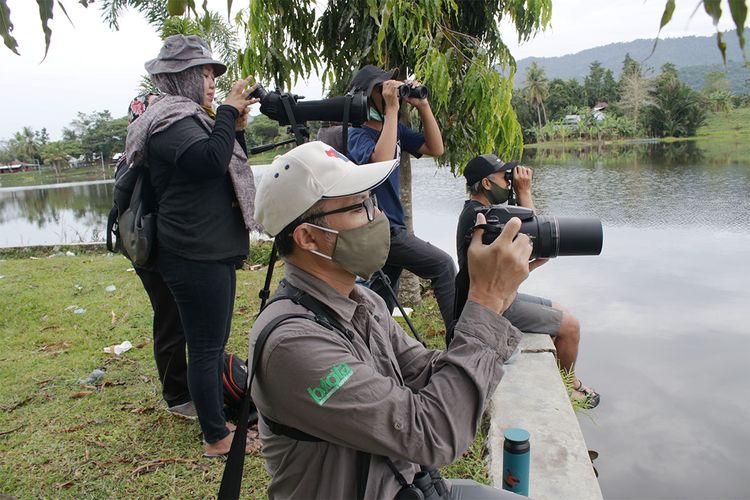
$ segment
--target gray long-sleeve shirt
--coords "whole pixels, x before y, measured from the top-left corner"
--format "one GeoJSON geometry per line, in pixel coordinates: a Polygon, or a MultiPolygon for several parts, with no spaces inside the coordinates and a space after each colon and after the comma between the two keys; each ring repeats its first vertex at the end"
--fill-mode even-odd
{"type": "MultiPolygon", "coordinates": [[[[455,337],[447,351],[428,350],[404,332],[388,313],[382,299],[368,289],[356,286],[348,298],[322,281],[287,262],[285,272],[287,281],[330,307],[343,325],[355,332],[352,341],[310,320],[296,318],[283,322],[268,338],[252,388],[253,399],[261,414],[277,422],[320,438],[325,442],[305,442],[273,434],[261,419],[260,431],[267,468],[272,477],[268,492],[270,498],[356,498],[356,449],[372,454],[365,498],[380,499],[393,498],[400,487],[383,457],[390,457],[409,482],[419,470],[418,464],[438,467],[451,463],[470,445],[487,402],[503,375],[503,365],[520,340],[521,334],[503,317],[469,300],[455,330],[455,337]]],[[[306,309],[287,299],[272,303],[259,317],[252,329],[250,356],[258,333],[273,318],[285,313],[305,313],[306,309]]]]}

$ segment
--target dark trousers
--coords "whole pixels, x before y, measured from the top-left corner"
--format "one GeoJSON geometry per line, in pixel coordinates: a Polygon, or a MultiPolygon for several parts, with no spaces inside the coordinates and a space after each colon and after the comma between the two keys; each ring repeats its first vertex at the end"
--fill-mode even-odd
{"type": "Polygon", "coordinates": [[[183,258],[160,249],[159,260],[159,269],[177,304],[187,343],[189,361],[187,370],[189,387],[206,443],[213,443],[228,435],[223,407],[223,391],[222,380],[224,348],[229,337],[236,286],[235,264],[231,263],[208,261],[197,261],[183,258]]]}
{"type": "MultiPolygon", "coordinates": [[[[406,228],[400,227],[391,227],[391,240],[389,254],[383,271],[390,280],[394,292],[398,294],[398,282],[403,268],[422,278],[430,280],[446,329],[452,324],[454,305],[456,268],[453,259],[445,252],[408,232],[406,228]]],[[[392,311],[396,304],[381,280],[377,276],[372,279],[370,287],[384,299],[388,308],[392,311]]]]}
{"type": "Polygon", "coordinates": [[[151,271],[140,268],[135,268],[149,297],[153,311],[153,347],[155,360],[162,388],[162,396],[168,406],[176,406],[190,401],[190,396],[187,379],[186,342],[177,306],[169,289],[158,271],[151,271]]]}

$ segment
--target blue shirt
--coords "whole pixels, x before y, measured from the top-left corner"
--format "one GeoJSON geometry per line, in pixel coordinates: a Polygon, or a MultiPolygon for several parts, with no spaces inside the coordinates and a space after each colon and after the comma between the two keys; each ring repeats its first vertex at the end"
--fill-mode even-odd
{"type": "MultiPolygon", "coordinates": [[[[405,227],[403,207],[400,200],[400,165],[389,176],[383,183],[371,192],[376,195],[379,208],[388,218],[391,226],[405,227]]],[[[348,132],[348,155],[356,163],[360,165],[372,162],[371,157],[381,133],[369,127],[363,126],[356,128],[351,128],[348,132]]],[[[397,129],[397,140],[401,147],[402,151],[406,151],[417,158],[422,157],[418,150],[425,142],[424,135],[411,129],[400,122],[397,129]]]]}

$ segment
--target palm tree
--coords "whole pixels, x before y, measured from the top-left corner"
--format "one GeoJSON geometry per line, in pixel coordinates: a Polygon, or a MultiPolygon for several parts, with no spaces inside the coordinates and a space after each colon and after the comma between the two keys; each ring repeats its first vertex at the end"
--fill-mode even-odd
{"type": "Polygon", "coordinates": [[[544,102],[549,96],[549,83],[547,79],[543,68],[539,67],[534,61],[526,72],[526,78],[524,88],[525,95],[529,103],[536,109],[540,128],[543,126],[542,121],[542,116],[540,113],[540,107],[544,116],[544,123],[548,122],[544,106],[544,102]]]}

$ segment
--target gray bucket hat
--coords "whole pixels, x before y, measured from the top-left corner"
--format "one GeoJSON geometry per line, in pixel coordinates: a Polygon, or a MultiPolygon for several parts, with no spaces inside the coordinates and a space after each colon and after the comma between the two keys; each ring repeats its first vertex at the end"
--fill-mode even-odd
{"type": "Polygon", "coordinates": [[[381,84],[387,80],[397,79],[399,76],[399,68],[393,68],[389,72],[372,65],[366,65],[359,70],[354,76],[349,87],[351,91],[363,91],[365,95],[369,97],[373,89],[376,85],[381,84]]]}
{"type": "Polygon", "coordinates": [[[207,44],[198,36],[194,35],[186,36],[177,34],[166,38],[157,58],[145,63],[145,69],[151,75],[163,73],[177,73],[191,67],[209,64],[214,65],[214,76],[218,77],[227,71],[227,67],[220,61],[213,59],[207,44]]]}

